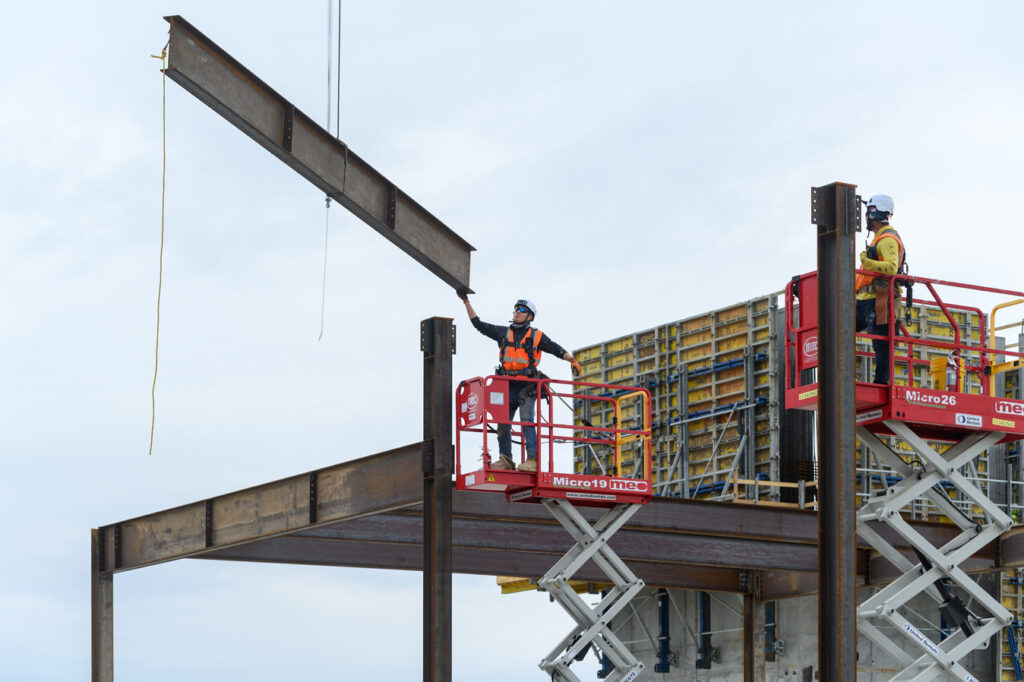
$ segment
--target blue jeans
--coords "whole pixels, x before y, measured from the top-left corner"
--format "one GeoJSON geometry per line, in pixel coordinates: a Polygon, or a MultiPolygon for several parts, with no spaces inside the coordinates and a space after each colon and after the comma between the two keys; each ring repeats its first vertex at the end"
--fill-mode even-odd
{"type": "MultiPolygon", "coordinates": [[[[876,325],[875,299],[856,300],[856,332],[863,331],[867,333],[888,336],[888,323],[876,325]]],[[[889,367],[890,347],[888,341],[884,340],[872,339],[872,345],[875,355],[875,370],[873,383],[889,385],[889,367]]]]}
{"type": "MultiPolygon", "coordinates": [[[[536,392],[535,384],[530,383],[510,382],[509,401],[509,421],[515,420],[515,414],[518,408],[520,415],[519,421],[530,422],[535,420],[536,392]]],[[[499,454],[511,458],[511,427],[507,424],[498,424],[498,444],[499,454]]],[[[531,426],[524,426],[522,430],[528,459],[537,459],[537,441],[536,428],[531,426]]]]}

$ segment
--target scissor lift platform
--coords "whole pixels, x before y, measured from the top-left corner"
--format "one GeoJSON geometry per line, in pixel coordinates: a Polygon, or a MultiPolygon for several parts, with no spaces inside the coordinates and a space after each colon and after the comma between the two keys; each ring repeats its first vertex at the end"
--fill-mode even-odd
{"type": "MultiPolygon", "coordinates": [[[[907,385],[855,384],[855,431],[859,441],[895,474],[857,510],[857,534],[904,574],[861,603],[857,613],[859,632],[893,657],[902,667],[892,681],[925,681],[947,674],[969,682],[977,680],[959,662],[973,650],[986,647],[991,637],[1009,624],[1012,615],[959,567],[962,561],[1012,527],[1012,519],[971,480],[974,459],[993,445],[1024,439],[1024,402],[995,396],[993,377],[1002,368],[1017,367],[1022,353],[995,348],[994,335],[985,336],[986,317],[976,308],[945,303],[936,290],[941,285],[1017,297],[994,307],[991,316],[1004,307],[1024,303],[1024,293],[900,275],[893,279],[902,285],[924,285],[932,299],[924,302],[941,310],[952,331],[951,342],[914,338],[900,319],[888,320],[888,335],[870,337],[887,341],[890,351],[888,376],[895,378],[897,366],[906,369],[907,385]],[[924,498],[962,532],[941,547],[933,545],[907,523],[902,511],[918,498],[924,498]],[[921,594],[931,598],[954,633],[936,643],[912,623],[909,601],[921,594]],[[979,343],[961,336],[956,314],[977,315],[980,325],[979,343]],[[877,523],[885,524],[913,547],[916,561],[904,555],[877,530],[877,523]],[[879,437],[897,436],[914,454],[908,459],[879,437]],[[914,368],[929,367],[927,385],[918,378],[914,368]],[[945,361],[933,362],[925,353],[950,355],[945,361]],[[949,589],[954,585],[967,597],[966,602],[949,589]],[[1016,358],[1005,363],[999,355],[1016,358]]],[[[794,278],[786,291],[786,408],[816,410],[818,401],[817,368],[817,273],[810,273],[794,278]]],[[[894,286],[890,286],[888,311],[897,310],[893,296],[894,286]]],[[[872,355],[857,353],[867,363],[872,355]]]]}
{"type": "MultiPolygon", "coordinates": [[[[959,393],[954,391],[902,386],[886,386],[858,382],[856,386],[856,423],[879,435],[898,435],[885,425],[887,421],[896,420],[912,424],[919,435],[931,440],[958,442],[971,433],[981,430],[1003,433],[997,443],[1012,442],[1024,438],[1024,401],[999,398],[987,395],[959,393]]],[[[787,408],[815,410],[817,406],[817,384],[811,388],[804,386],[802,391],[793,390],[805,397],[792,399],[787,394],[787,408]]]]}
{"type": "MultiPolygon", "coordinates": [[[[576,541],[572,548],[537,581],[577,624],[538,664],[555,682],[580,682],[569,666],[593,647],[602,653],[612,665],[609,682],[631,682],[645,667],[611,629],[611,621],[645,585],[612,550],[608,541],[653,495],[651,476],[650,392],[639,388],[550,380],[516,379],[534,384],[534,396],[547,396],[547,412],[538,408],[534,422],[513,422],[508,415],[510,380],[506,377],[479,377],[462,382],[457,389],[456,487],[461,490],[503,493],[510,502],[542,503],[576,541]],[[488,437],[494,426],[511,430],[509,435],[523,437],[524,428],[537,430],[537,472],[492,468],[488,437]],[[572,392],[564,394],[572,399],[607,401],[613,405],[615,427],[607,428],[557,421],[552,397],[562,399],[559,389],[565,385],[575,390],[590,390],[588,395],[572,392]],[[598,475],[559,470],[557,463],[567,459],[556,455],[555,444],[612,448],[612,470],[598,475]],[[574,574],[591,560],[605,573],[611,586],[595,606],[588,605],[570,583],[574,574]],[[464,434],[480,435],[482,468],[462,472],[464,434]],[[576,506],[603,507],[608,509],[593,525],[576,506]],[[625,476],[618,474],[628,470],[635,475],[625,476]],[[622,426],[632,421],[633,428],[622,426]]],[[[518,459],[522,460],[526,450],[521,446],[518,459]]]]}
{"type": "Polygon", "coordinates": [[[617,504],[646,504],[650,500],[652,492],[649,480],[609,476],[543,472],[528,472],[483,468],[464,474],[458,474],[457,489],[504,493],[509,502],[539,502],[545,499],[566,499],[579,506],[604,507],[617,504]]]}

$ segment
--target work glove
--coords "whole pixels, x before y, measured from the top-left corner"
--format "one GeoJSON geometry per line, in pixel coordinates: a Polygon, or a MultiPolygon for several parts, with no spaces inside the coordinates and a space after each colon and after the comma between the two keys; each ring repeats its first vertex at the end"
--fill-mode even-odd
{"type": "MultiPolygon", "coordinates": [[[[872,259],[869,258],[866,251],[862,251],[859,255],[860,261],[862,265],[862,266],[872,259]]],[[[862,269],[864,269],[863,266],[862,269]]]]}
{"type": "Polygon", "coordinates": [[[582,374],[583,369],[581,364],[577,360],[573,359],[571,362],[572,371],[574,376],[578,376],[582,374]]]}
{"type": "Polygon", "coordinates": [[[468,295],[464,290],[460,289],[458,291],[457,289],[457,294],[460,300],[464,302],[468,301],[468,295]]]}

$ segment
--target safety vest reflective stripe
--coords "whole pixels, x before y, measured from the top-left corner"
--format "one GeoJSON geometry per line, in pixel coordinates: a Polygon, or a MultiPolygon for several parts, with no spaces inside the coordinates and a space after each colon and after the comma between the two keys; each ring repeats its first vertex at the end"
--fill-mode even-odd
{"type": "MultiPolygon", "coordinates": [[[[898,244],[899,261],[897,265],[897,270],[902,267],[903,262],[905,255],[904,247],[898,234],[893,227],[884,227],[877,232],[871,244],[876,247],[879,242],[882,238],[890,238],[895,239],[898,244]]],[[[859,291],[864,287],[874,281],[876,275],[861,274],[857,273],[855,276],[855,291],[859,291]]]]}
{"type": "Polygon", "coordinates": [[[537,347],[542,337],[542,332],[531,327],[518,343],[514,340],[513,330],[509,328],[504,349],[499,358],[503,368],[507,371],[516,371],[525,369],[530,366],[530,357],[526,348],[526,341],[533,337],[533,365],[535,366],[541,362],[542,353],[537,347]]]}

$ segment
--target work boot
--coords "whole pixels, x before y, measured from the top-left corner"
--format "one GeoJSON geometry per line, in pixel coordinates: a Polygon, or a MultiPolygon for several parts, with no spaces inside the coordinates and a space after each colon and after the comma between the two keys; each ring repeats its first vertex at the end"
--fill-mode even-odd
{"type": "Polygon", "coordinates": [[[498,459],[490,466],[491,469],[500,470],[515,470],[516,467],[513,461],[506,455],[500,455],[498,459]]]}
{"type": "Polygon", "coordinates": [[[529,472],[537,472],[537,459],[528,459],[518,465],[518,471],[529,472]]]}

